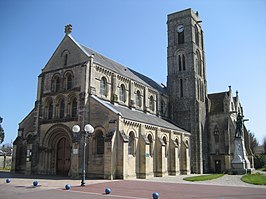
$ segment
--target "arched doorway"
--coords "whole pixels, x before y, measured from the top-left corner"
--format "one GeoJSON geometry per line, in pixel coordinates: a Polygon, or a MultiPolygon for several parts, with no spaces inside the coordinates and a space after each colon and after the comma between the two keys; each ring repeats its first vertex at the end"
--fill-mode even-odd
{"type": "Polygon", "coordinates": [[[67,176],[71,174],[71,153],[72,141],[73,139],[71,133],[71,129],[65,125],[60,124],[56,124],[49,129],[48,130],[43,138],[42,144],[40,152],[40,158],[39,162],[41,162],[39,170],[44,174],[57,175],[62,175],[67,176]]]}
{"type": "Polygon", "coordinates": [[[64,175],[64,176],[68,175],[68,173],[70,169],[70,158],[71,150],[69,140],[65,137],[63,137],[58,141],[57,146],[56,164],[56,174],[59,175],[64,175]]]}

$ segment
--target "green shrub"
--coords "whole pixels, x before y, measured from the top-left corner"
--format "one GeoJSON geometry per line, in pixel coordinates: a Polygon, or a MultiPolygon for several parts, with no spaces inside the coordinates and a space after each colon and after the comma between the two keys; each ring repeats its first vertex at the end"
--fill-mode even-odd
{"type": "Polygon", "coordinates": [[[266,155],[260,154],[258,154],[254,156],[254,165],[255,169],[263,168],[266,169],[266,155]]]}

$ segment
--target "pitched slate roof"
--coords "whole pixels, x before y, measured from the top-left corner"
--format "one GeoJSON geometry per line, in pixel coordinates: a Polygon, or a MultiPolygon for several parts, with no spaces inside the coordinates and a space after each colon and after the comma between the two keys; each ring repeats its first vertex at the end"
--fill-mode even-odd
{"type": "Polygon", "coordinates": [[[228,96],[229,94],[229,92],[220,92],[222,93],[218,93],[208,94],[208,98],[209,98],[211,102],[211,106],[210,110],[211,114],[214,113],[219,113],[224,112],[224,100],[227,94],[228,96]]]}
{"type": "Polygon", "coordinates": [[[150,78],[135,71],[112,60],[98,53],[91,49],[80,44],[79,44],[81,47],[82,48],[90,55],[94,54],[94,62],[116,73],[129,78],[144,85],[148,87],[150,87],[162,93],[166,94],[167,92],[166,88],[162,88],[159,84],[150,78]]]}
{"type": "Polygon", "coordinates": [[[149,125],[152,125],[160,127],[177,131],[182,132],[189,133],[183,129],[180,128],[171,122],[159,117],[155,116],[156,115],[147,114],[141,111],[136,110],[132,110],[126,107],[120,106],[105,102],[107,104],[120,113],[121,113],[122,117],[126,119],[132,120],[138,122],[145,123],[149,125]]]}
{"type": "Polygon", "coordinates": [[[129,68],[130,71],[140,78],[149,85],[162,93],[166,94],[167,93],[167,89],[162,87],[156,82],[150,78],[144,75],[137,72],[132,69],[129,68]]]}

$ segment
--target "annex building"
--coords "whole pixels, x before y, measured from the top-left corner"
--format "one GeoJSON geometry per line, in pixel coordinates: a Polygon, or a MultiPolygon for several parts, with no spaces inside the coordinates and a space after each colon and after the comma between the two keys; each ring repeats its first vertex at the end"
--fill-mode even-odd
{"type": "MultiPolygon", "coordinates": [[[[87,144],[85,161],[87,177],[111,179],[146,178],[153,176],[175,175],[192,173],[215,172],[222,172],[231,168],[231,162],[234,149],[233,141],[235,133],[235,122],[238,113],[244,114],[238,95],[233,96],[231,89],[221,93],[207,94],[206,70],[204,44],[204,37],[198,14],[188,9],[168,15],[167,23],[168,29],[167,67],[168,71],[167,86],[161,86],[155,81],[132,69],[124,66],[79,43],[71,36],[72,28],[71,24],[65,27],[65,36],[38,77],[37,97],[34,108],[19,125],[18,135],[14,143],[12,168],[13,172],[32,174],[64,175],[74,177],[78,177],[82,172],[84,140],[81,133],[74,133],[71,128],[77,124],[82,128],[87,124],[91,124],[95,129],[93,135],[85,140],[87,144]]],[[[252,161],[251,152],[247,140],[246,145],[248,156],[252,161]]]]}

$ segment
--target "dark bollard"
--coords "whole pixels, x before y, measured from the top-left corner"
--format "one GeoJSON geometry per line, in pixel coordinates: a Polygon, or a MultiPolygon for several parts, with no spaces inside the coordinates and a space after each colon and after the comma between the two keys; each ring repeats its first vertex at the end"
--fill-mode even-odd
{"type": "Polygon", "coordinates": [[[69,190],[71,188],[70,184],[66,184],[65,187],[66,190],[69,190]]]}
{"type": "Polygon", "coordinates": [[[105,191],[106,194],[110,194],[111,193],[111,189],[110,188],[106,188],[105,191]]]}
{"type": "Polygon", "coordinates": [[[159,193],[158,192],[154,192],[152,195],[153,199],[158,199],[159,197],[159,193]]]}
{"type": "Polygon", "coordinates": [[[36,187],[38,186],[38,181],[33,181],[33,186],[36,187]]]}

